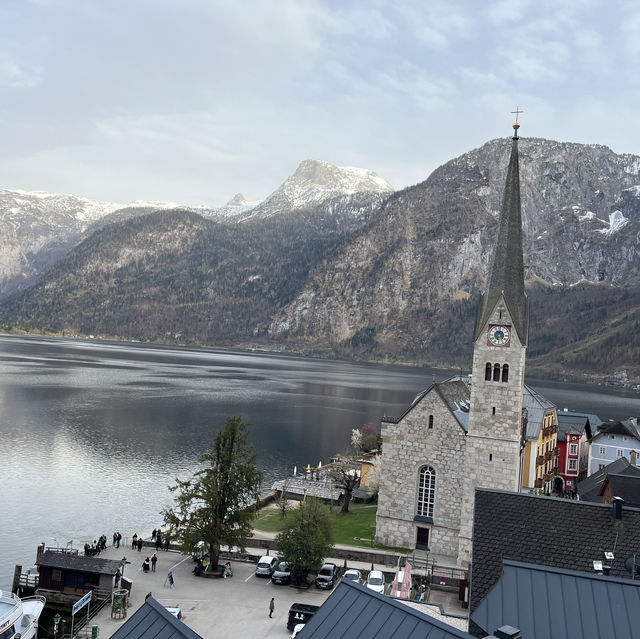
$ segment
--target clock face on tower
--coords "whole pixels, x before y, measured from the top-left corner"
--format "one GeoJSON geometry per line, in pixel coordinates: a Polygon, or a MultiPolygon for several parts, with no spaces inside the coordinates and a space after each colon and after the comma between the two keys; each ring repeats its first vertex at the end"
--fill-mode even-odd
{"type": "Polygon", "coordinates": [[[496,346],[508,346],[510,339],[510,328],[502,325],[495,326],[490,326],[488,334],[488,339],[490,344],[496,346]]]}

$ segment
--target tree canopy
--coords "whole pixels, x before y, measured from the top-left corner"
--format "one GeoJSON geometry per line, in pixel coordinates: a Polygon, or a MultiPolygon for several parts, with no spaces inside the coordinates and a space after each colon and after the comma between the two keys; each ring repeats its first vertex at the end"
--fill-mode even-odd
{"type": "Polygon", "coordinates": [[[296,584],[305,584],[308,571],[319,569],[332,547],[332,537],[333,533],[327,510],[319,500],[308,497],[295,509],[289,511],[285,520],[285,528],[276,538],[276,546],[282,559],[290,563],[292,581],[296,584]]]}
{"type": "Polygon", "coordinates": [[[176,478],[176,484],[168,488],[175,493],[173,507],[168,507],[162,512],[166,524],[181,535],[183,548],[187,553],[199,542],[203,542],[208,546],[211,562],[216,568],[221,545],[237,546],[244,550],[245,539],[251,534],[252,528],[251,522],[256,513],[249,507],[258,500],[262,474],[256,467],[256,457],[252,445],[247,442],[248,426],[240,417],[228,417],[222,430],[216,435],[211,449],[198,459],[203,466],[191,479],[184,481],[176,478]]]}

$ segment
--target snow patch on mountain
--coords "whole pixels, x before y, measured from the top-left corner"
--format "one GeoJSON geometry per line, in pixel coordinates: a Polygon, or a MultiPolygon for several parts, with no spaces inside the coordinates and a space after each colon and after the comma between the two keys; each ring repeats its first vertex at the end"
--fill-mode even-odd
{"type": "Polygon", "coordinates": [[[622,229],[627,224],[629,220],[626,218],[624,216],[620,210],[615,210],[609,217],[609,227],[604,229],[600,229],[599,232],[603,234],[610,235],[622,229]]]}

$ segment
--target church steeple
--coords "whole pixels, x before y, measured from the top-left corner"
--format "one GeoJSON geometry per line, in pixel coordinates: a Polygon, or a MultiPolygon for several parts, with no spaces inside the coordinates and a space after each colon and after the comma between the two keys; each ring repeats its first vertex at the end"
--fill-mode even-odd
{"type": "Polygon", "coordinates": [[[516,122],[513,126],[514,133],[500,216],[498,235],[490,265],[487,286],[481,297],[475,332],[476,340],[485,327],[502,294],[521,343],[526,346],[528,327],[528,302],[524,284],[522,229],[520,195],[518,142],[518,129],[520,125],[516,122]]]}

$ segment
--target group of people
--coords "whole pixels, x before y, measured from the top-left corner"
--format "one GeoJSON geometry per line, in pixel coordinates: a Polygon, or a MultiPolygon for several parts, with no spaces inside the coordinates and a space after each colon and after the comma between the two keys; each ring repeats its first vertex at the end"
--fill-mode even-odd
{"type": "Polygon", "coordinates": [[[99,554],[101,551],[106,549],[106,545],[107,537],[103,534],[97,539],[99,540],[94,540],[92,544],[86,543],[84,545],[84,549],[85,555],[90,556],[99,554]]]}
{"type": "Polygon", "coordinates": [[[156,565],[158,560],[156,552],[149,559],[148,555],[142,563],[142,568],[143,572],[148,573],[150,568],[152,572],[156,572],[156,565]]]}
{"type": "MultiPolygon", "coordinates": [[[[122,538],[122,535],[118,532],[114,532],[112,537],[113,541],[113,547],[118,548],[120,547],[120,542],[122,538]]],[[[106,543],[106,536],[105,538],[105,545],[106,543]]]]}
{"type": "MultiPolygon", "coordinates": [[[[198,558],[196,561],[196,565],[192,572],[197,576],[201,575],[202,573],[207,571],[208,565],[205,559],[198,558]]],[[[231,577],[233,576],[233,574],[230,561],[228,561],[220,567],[220,576],[224,578],[231,577]]]]}

